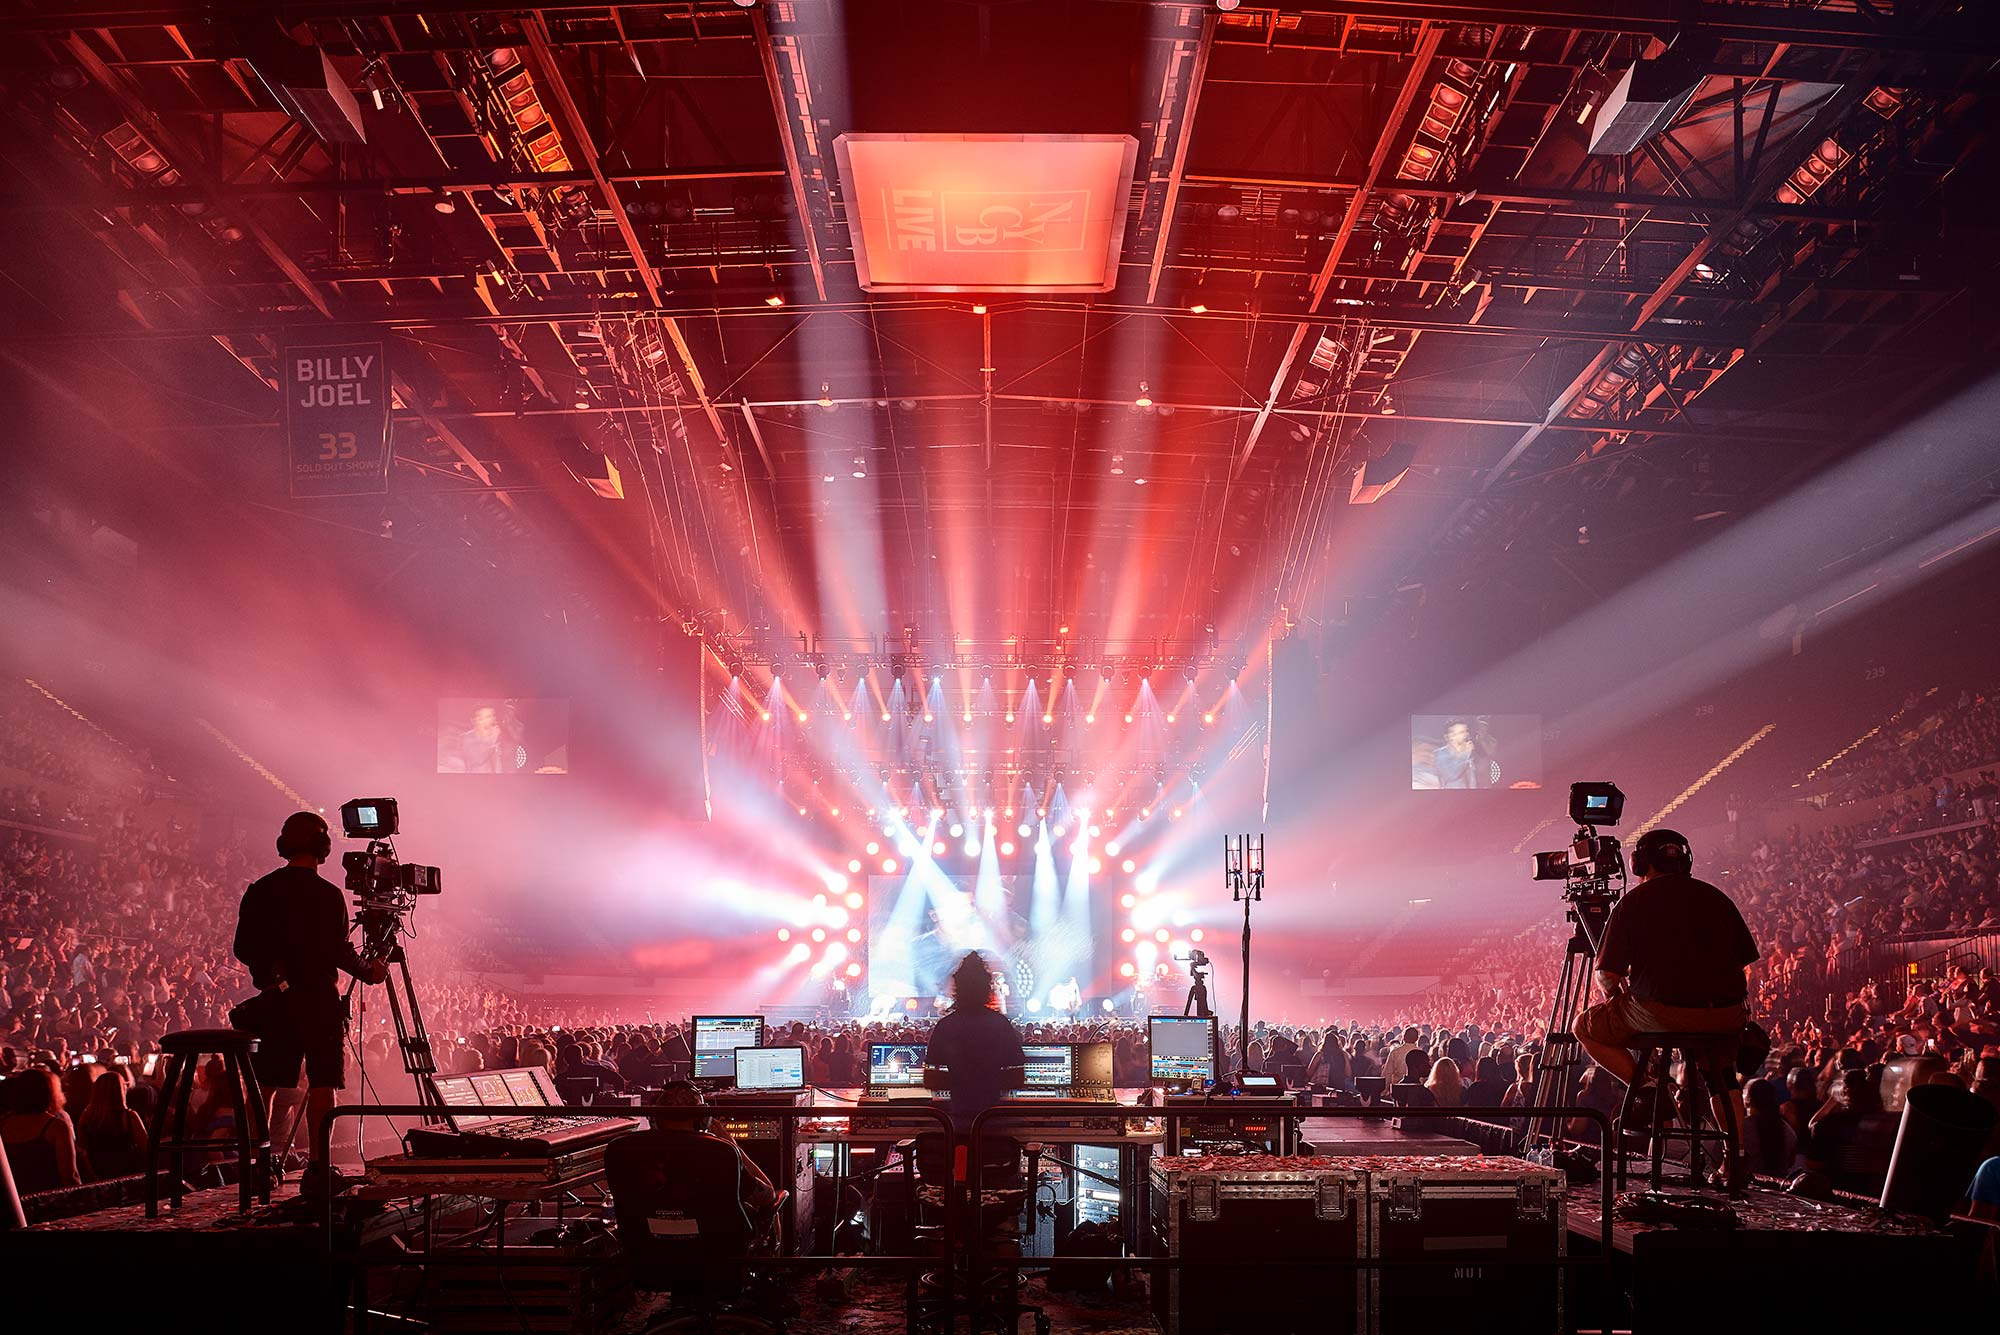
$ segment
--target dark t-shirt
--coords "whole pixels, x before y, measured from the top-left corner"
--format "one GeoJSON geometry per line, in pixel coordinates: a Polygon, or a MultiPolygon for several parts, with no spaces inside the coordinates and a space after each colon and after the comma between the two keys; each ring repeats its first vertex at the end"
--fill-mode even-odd
{"type": "Polygon", "coordinates": [[[1633,887],[1614,908],[1605,930],[1597,966],[1602,971],[1627,974],[1632,996],[1639,1001],[1690,1007],[1719,1007],[1742,1002],[1746,995],[1743,967],[1757,961],[1760,951],[1735,905],[1716,887],[1685,875],[1661,875],[1633,887]]]}
{"type": "Polygon", "coordinates": [[[234,956],[245,964],[259,989],[273,988],[281,978],[315,1000],[337,995],[339,970],[358,976],[364,969],[348,936],[347,906],[342,891],[309,867],[285,866],[251,884],[242,899],[234,945],[234,956]]]}
{"type": "Polygon", "coordinates": [[[1018,1033],[1008,1018],[986,1007],[956,1009],[939,1020],[933,1028],[925,1058],[926,1065],[948,1068],[950,1075],[949,1111],[955,1125],[964,1130],[978,1113],[1001,1102],[1012,1082],[1002,1078],[1004,1068],[1025,1066],[1025,1056],[1018,1033]]]}

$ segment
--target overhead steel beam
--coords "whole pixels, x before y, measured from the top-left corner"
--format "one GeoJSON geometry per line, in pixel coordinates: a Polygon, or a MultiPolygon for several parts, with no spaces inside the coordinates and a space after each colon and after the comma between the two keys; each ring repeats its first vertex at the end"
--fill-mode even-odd
{"type": "Polygon", "coordinates": [[[1156,300],[1162,272],[1166,262],[1194,124],[1210,60],[1219,14],[1212,10],[1204,15],[1191,71],[1188,76],[1176,131],[1175,145],[1166,183],[1165,193],[1150,267],[1146,300],[1150,303],[1156,300]]]}
{"type": "Polygon", "coordinates": [[[803,232],[817,299],[823,302],[827,296],[824,270],[817,235],[817,225],[808,201],[798,148],[793,131],[793,117],[778,68],[776,54],[763,9],[759,7],[750,11],[764,76],[784,154],[798,224],[803,232]]]}
{"type": "MultiPolygon", "coordinates": [[[[1807,123],[1786,142],[1794,151],[1778,156],[1756,175],[1746,194],[1752,199],[1772,193],[1822,137],[1818,127],[1837,122],[1872,84],[1872,76],[1845,85],[1818,107],[1807,123]]],[[[1718,218],[1676,266],[1641,303],[1631,322],[1631,342],[1649,342],[1638,335],[1704,261],[1750,213],[1745,207],[1718,218]]],[[[1486,474],[1480,489],[1491,489],[1549,427],[1590,386],[1618,354],[1623,343],[1607,345],[1551,403],[1543,421],[1526,429],[1486,474]]],[[[1617,429],[1616,423],[1603,423],[1605,429],[1617,429]]]]}
{"type": "MultiPolygon", "coordinates": [[[[1446,0],[1260,0],[1253,9],[1291,14],[1307,13],[1392,21],[1536,27],[1670,37],[1690,25],[1733,40],[1890,52],[1978,55],[2000,52],[2000,35],[1976,17],[1977,5],[1948,25],[1903,16],[1918,6],[1886,0],[1844,8],[1683,0],[1503,0],[1469,3],[1446,0]]],[[[213,22],[220,18],[277,17],[289,23],[403,17],[413,8],[400,0],[95,0],[70,5],[54,3],[30,13],[13,12],[0,19],[0,34],[213,22]]],[[[520,14],[525,6],[503,0],[424,0],[420,11],[427,16],[520,14]]],[[[659,5],[607,5],[601,0],[544,0],[532,9],[550,15],[600,15],[623,8],[658,13],[659,5]]],[[[719,5],[709,17],[725,21],[733,10],[719,5]]],[[[1167,0],[1129,0],[1147,6],[1167,0]]],[[[1172,8],[1185,8],[1187,0],[1172,0],[1172,8]]]]}
{"type": "MultiPolygon", "coordinates": [[[[1338,269],[1341,256],[1366,206],[1372,182],[1381,177],[1403,123],[1426,78],[1443,32],[1427,23],[1420,29],[1403,82],[1376,138],[1363,182],[1350,196],[1325,261],[1310,290],[1306,315],[1315,314],[1338,269]]],[[[1313,324],[1308,320],[1297,325],[1271,382],[1265,404],[1253,422],[1231,469],[1238,473],[1251,456],[1288,381],[1313,324]]]]}
{"type": "MultiPolygon", "coordinates": [[[[1468,178],[1446,181],[1393,178],[1379,181],[1371,188],[1386,193],[1449,199],[1473,198],[1496,204],[1539,208],[1567,205],[1616,213],[1629,211],[1677,219],[1703,220],[1722,211],[1742,211],[1744,215],[1791,221],[1852,224],[1853,216],[1834,208],[1778,204],[1768,197],[1737,199],[1683,195],[1659,195],[1625,191],[1596,191],[1554,186],[1538,186],[1502,179],[1484,180],[1476,168],[1468,178]]],[[[1363,189],[1366,177],[1315,177],[1291,174],[1251,174],[1220,171],[1189,171],[1186,184],[1287,190],[1342,192],[1363,189]]]]}
{"type": "MultiPolygon", "coordinates": [[[[535,173],[494,171],[449,173],[421,176],[357,176],[338,178],[290,179],[240,184],[217,184],[207,187],[191,184],[102,189],[73,202],[93,207],[112,208],[173,205],[190,201],[233,201],[263,198],[287,198],[302,195],[424,195],[498,189],[545,189],[592,184],[598,177],[586,171],[535,173]]],[[[785,168],[774,165],[749,165],[740,168],[716,165],[678,169],[636,170],[603,173],[603,179],[620,184],[665,183],[783,177],[785,168]]],[[[0,211],[47,211],[71,206],[48,200],[10,196],[0,198],[0,211]]]]}
{"type": "MultiPolygon", "coordinates": [[[[660,312],[659,318],[680,359],[684,376],[721,444],[730,444],[730,439],[676,318],[662,310],[664,294],[614,182],[607,177],[599,152],[552,51],[542,14],[526,18],[521,25],[541,76],[538,86],[548,94],[559,120],[558,128],[589,171],[594,185],[603,198],[645,288],[649,309],[660,312]]],[[[542,312],[533,312],[529,318],[547,319],[542,312]]]]}

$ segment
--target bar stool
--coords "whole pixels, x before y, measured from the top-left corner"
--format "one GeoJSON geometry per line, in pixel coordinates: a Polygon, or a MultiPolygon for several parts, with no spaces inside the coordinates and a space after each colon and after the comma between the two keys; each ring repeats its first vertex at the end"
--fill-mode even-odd
{"type": "Polygon", "coordinates": [[[1656,1190],[1662,1185],[1666,1146],[1672,1141],[1685,1141],[1690,1149],[1686,1181],[1693,1186],[1703,1185],[1703,1145],[1716,1144],[1722,1149],[1726,1174],[1737,1161],[1741,1149],[1733,1126],[1716,1126],[1708,1105],[1707,1076],[1718,1067],[1718,1052],[1724,1044],[1734,1046],[1733,1034],[1681,1032],[1634,1033],[1626,1044],[1637,1053],[1637,1069],[1620,1108],[1613,1131],[1616,1152],[1615,1183],[1622,1191],[1627,1179],[1627,1121],[1642,1105],[1641,1092],[1651,1087],[1645,1150],[1650,1162],[1649,1185],[1656,1190]],[[1681,1125],[1669,1125],[1669,1116],[1675,1109],[1670,1091],[1672,1059],[1678,1053],[1683,1067],[1681,1125]]]}
{"type": "Polygon", "coordinates": [[[256,1036],[224,1028],[181,1031],[163,1035],[159,1045],[168,1058],[162,1094],[148,1138],[146,1216],[157,1218],[161,1154],[167,1153],[171,1169],[170,1205],[178,1210],[184,1195],[183,1167],[187,1153],[210,1149],[235,1148],[239,1166],[239,1205],[245,1213],[251,1208],[253,1187],[262,1203],[271,1199],[269,1126],[262,1094],[250,1059],[259,1046],[256,1036]],[[206,1056],[220,1055],[239,1106],[233,1137],[188,1139],[186,1127],[196,1071],[206,1056]],[[168,1117],[174,1119],[172,1136],[165,1134],[168,1117]]]}

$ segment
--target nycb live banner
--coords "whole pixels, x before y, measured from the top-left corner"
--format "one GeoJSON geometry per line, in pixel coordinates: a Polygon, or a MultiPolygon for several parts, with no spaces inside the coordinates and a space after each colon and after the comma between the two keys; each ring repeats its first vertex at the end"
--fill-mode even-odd
{"type": "Polygon", "coordinates": [[[383,343],[376,341],[289,347],[281,361],[291,496],[314,497],[386,493],[390,460],[388,382],[383,343]]]}

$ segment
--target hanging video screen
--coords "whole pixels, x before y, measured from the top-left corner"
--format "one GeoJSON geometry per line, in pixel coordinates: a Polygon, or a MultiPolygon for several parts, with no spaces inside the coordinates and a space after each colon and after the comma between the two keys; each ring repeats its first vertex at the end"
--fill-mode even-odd
{"type": "Polygon", "coordinates": [[[1411,717],[1411,786],[1413,790],[1464,789],[1535,789],[1542,786],[1542,725],[1540,715],[1470,714],[1426,714],[1411,717]]]}
{"type": "Polygon", "coordinates": [[[440,699],[438,708],[437,771],[446,774],[548,775],[569,773],[569,700],[546,698],[468,697],[440,699]]]}

